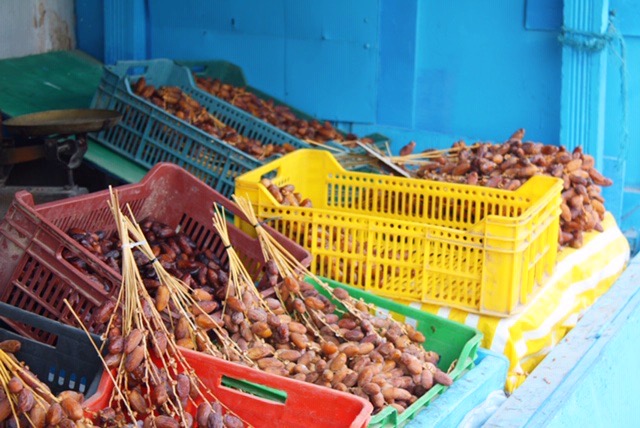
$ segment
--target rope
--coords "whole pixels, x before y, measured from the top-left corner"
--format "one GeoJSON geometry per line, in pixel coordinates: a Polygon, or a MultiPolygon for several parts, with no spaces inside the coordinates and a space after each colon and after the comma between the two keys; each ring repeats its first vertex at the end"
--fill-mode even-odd
{"type": "MultiPolygon", "coordinates": [[[[628,80],[626,54],[626,44],[623,35],[618,31],[613,22],[614,14],[610,12],[608,23],[608,27],[605,33],[588,32],[572,29],[563,25],[560,34],[558,38],[561,44],[583,51],[591,53],[599,52],[608,47],[616,56],[620,62],[619,72],[620,74],[620,98],[622,110],[622,123],[621,138],[618,158],[620,161],[627,158],[629,133],[628,126],[628,80]],[[619,54],[616,48],[616,43],[619,48],[619,54]]],[[[621,168],[622,162],[618,162],[616,167],[621,168]]]]}
{"type": "Polygon", "coordinates": [[[613,35],[608,31],[604,33],[589,32],[572,29],[562,25],[560,34],[558,38],[561,44],[569,46],[581,51],[592,52],[598,52],[604,49],[613,39],[613,35]]]}

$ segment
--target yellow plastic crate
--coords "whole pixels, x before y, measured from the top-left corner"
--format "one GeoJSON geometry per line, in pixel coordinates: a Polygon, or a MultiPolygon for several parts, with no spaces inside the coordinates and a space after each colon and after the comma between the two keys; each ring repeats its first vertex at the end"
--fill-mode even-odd
{"type": "MultiPolygon", "coordinates": [[[[303,149],[294,152],[236,178],[236,195],[250,198],[259,218],[268,218],[273,227],[310,250],[313,257],[312,272],[385,296],[439,304],[497,316],[508,316],[529,300],[552,272],[556,261],[562,181],[549,176],[534,176],[516,191],[345,171],[329,152],[303,149]],[[312,200],[313,208],[281,206],[259,180],[267,176],[278,186],[293,184],[298,192],[312,200]]],[[[237,221],[248,233],[253,227],[237,221]]]]}

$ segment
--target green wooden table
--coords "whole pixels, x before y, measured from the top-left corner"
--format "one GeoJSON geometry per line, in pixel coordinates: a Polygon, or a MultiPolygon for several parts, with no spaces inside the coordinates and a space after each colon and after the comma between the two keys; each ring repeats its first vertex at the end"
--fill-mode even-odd
{"type": "MultiPolygon", "coordinates": [[[[0,60],[0,111],[5,115],[10,117],[47,110],[79,108],[88,108],[102,75],[102,63],[80,51],[60,51],[18,58],[0,60]]],[[[84,157],[86,162],[106,173],[127,182],[138,182],[145,174],[147,170],[94,141],[89,141],[88,150],[84,157]]]]}

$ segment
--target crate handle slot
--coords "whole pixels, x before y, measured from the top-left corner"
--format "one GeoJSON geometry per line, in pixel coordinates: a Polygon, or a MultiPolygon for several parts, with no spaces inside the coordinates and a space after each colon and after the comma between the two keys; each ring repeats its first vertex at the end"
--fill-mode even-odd
{"type": "Polygon", "coordinates": [[[114,65],[105,65],[104,68],[110,72],[115,74],[119,79],[126,77],[136,76],[140,77],[143,76],[147,76],[157,70],[160,74],[174,63],[170,60],[166,59],[157,59],[155,60],[135,60],[119,61],[114,65]]]}
{"type": "Polygon", "coordinates": [[[81,376],[78,380],[78,375],[74,372],[70,372],[69,374],[63,369],[58,370],[56,366],[50,366],[47,378],[48,383],[53,384],[76,391],[83,393],[88,389],[88,382],[86,376],[81,376]]]}
{"type": "Polygon", "coordinates": [[[194,64],[189,66],[190,71],[194,73],[202,73],[206,71],[207,71],[208,67],[206,64],[194,64]]]}
{"type": "Polygon", "coordinates": [[[281,171],[281,168],[282,167],[278,166],[266,172],[260,176],[260,180],[264,179],[262,178],[267,178],[272,180],[276,178],[280,175],[281,171]]]}
{"type": "Polygon", "coordinates": [[[131,66],[127,68],[126,72],[127,76],[133,77],[145,75],[148,71],[149,66],[143,65],[134,65],[136,66],[131,66]]]}
{"type": "Polygon", "coordinates": [[[287,393],[284,391],[278,390],[255,383],[240,379],[233,378],[226,375],[221,376],[221,385],[230,389],[234,389],[249,394],[278,403],[284,404],[287,399],[287,393]]]}

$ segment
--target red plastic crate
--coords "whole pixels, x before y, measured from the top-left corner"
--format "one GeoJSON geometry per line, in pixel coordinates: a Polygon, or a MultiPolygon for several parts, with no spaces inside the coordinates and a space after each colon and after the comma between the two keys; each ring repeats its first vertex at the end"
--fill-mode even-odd
{"type": "MultiPolygon", "coordinates": [[[[77,324],[64,302],[67,298],[91,331],[96,331],[96,326],[90,324],[92,311],[106,299],[114,295],[121,282],[121,275],[89,252],[65,232],[74,227],[93,231],[102,230],[109,234],[116,233],[115,222],[107,204],[110,193],[106,190],[85,195],[35,206],[32,195],[24,190],[17,193],[0,228],[0,300],[31,312],[72,325],[77,324]],[[87,275],[65,260],[62,255],[65,250],[84,261],[93,275],[87,275]]],[[[234,215],[241,215],[235,204],[183,169],[173,164],[162,163],[155,166],[139,183],[117,187],[121,205],[129,204],[137,220],[148,218],[162,222],[188,235],[200,249],[210,248],[224,263],[227,259],[224,246],[212,223],[214,202],[223,206],[234,215]]],[[[258,240],[247,235],[229,222],[230,241],[254,279],[259,278],[264,260],[258,240]]],[[[311,259],[310,254],[299,245],[278,234],[277,238],[299,261],[308,266],[311,259]]],[[[44,342],[50,342],[47,334],[38,330],[11,325],[22,334],[44,342]]]]}
{"type": "MultiPolygon", "coordinates": [[[[348,393],[341,392],[324,387],[270,374],[233,363],[205,354],[181,348],[185,359],[195,371],[199,378],[218,400],[251,425],[257,427],[343,427],[366,427],[374,407],[368,401],[348,393]]],[[[95,412],[107,406],[114,384],[106,373],[102,378],[97,392],[83,404],[85,409],[95,412]]],[[[194,413],[193,404],[188,404],[187,411],[194,413]]]]}

